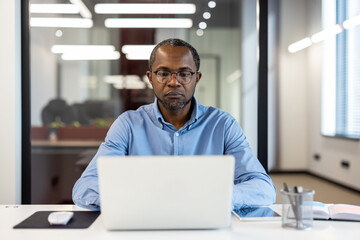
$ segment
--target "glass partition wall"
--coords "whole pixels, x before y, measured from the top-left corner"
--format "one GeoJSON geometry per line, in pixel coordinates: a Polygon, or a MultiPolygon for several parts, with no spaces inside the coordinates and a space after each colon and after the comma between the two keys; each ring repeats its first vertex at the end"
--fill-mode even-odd
{"type": "Polygon", "coordinates": [[[203,76],[196,89],[195,95],[200,104],[218,107],[228,112],[241,122],[241,83],[242,79],[241,58],[241,1],[233,0],[210,1],[206,0],[180,1],[141,1],[145,4],[153,3],[157,5],[130,5],[139,1],[91,0],[76,1],[54,0],[30,0],[30,14],[31,140],[31,203],[37,204],[50,203],[72,203],[71,196],[72,187],[94,155],[98,147],[104,139],[111,123],[123,112],[154,102],[154,94],[145,74],[148,69],[147,60],[154,45],[167,38],[181,38],[191,43],[199,52],[201,59],[201,71],[203,76]]]}

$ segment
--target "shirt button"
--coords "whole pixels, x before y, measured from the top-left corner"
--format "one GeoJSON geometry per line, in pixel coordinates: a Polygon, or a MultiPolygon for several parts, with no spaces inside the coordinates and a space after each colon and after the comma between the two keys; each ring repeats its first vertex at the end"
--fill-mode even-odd
{"type": "Polygon", "coordinates": [[[177,132],[176,131],[175,136],[179,136],[179,133],[177,132]]]}

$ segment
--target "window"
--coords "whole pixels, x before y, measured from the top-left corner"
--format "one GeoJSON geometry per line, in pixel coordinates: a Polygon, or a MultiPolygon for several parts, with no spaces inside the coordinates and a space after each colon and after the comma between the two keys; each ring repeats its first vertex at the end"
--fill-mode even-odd
{"type": "MultiPolygon", "coordinates": [[[[351,138],[360,139],[360,47],[358,43],[360,40],[360,25],[344,30],[344,31],[332,38],[325,41],[323,47],[322,90],[322,134],[328,136],[351,138]]],[[[343,24],[344,21],[360,15],[360,1],[354,0],[322,0],[322,12],[323,30],[337,24],[343,24]]]]}

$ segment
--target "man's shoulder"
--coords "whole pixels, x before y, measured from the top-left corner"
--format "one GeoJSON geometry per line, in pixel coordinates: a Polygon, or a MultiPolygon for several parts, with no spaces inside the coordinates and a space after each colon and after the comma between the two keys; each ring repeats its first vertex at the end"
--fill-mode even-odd
{"type": "Polygon", "coordinates": [[[230,114],[218,108],[211,106],[206,106],[199,104],[198,105],[199,117],[212,118],[220,118],[226,120],[234,120],[234,117],[230,114]]]}
{"type": "Polygon", "coordinates": [[[144,105],[135,110],[128,110],[120,114],[115,122],[115,125],[126,125],[130,127],[132,127],[136,125],[140,126],[144,126],[144,122],[154,122],[156,118],[152,104],[147,104],[149,105],[144,105]]]}

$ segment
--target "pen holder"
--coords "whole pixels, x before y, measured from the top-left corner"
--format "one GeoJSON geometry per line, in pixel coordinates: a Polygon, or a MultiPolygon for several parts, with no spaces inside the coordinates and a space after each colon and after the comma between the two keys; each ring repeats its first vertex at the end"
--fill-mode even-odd
{"type": "Polygon", "coordinates": [[[282,227],[289,228],[293,228],[303,230],[312,228],[313,224],[313,197],[315,192],[314,190],[304,189],[301,193],[295,192],[294,188],[289,188],[287,192],[284,189],[280,190],[282,198],[282,227]]]}

